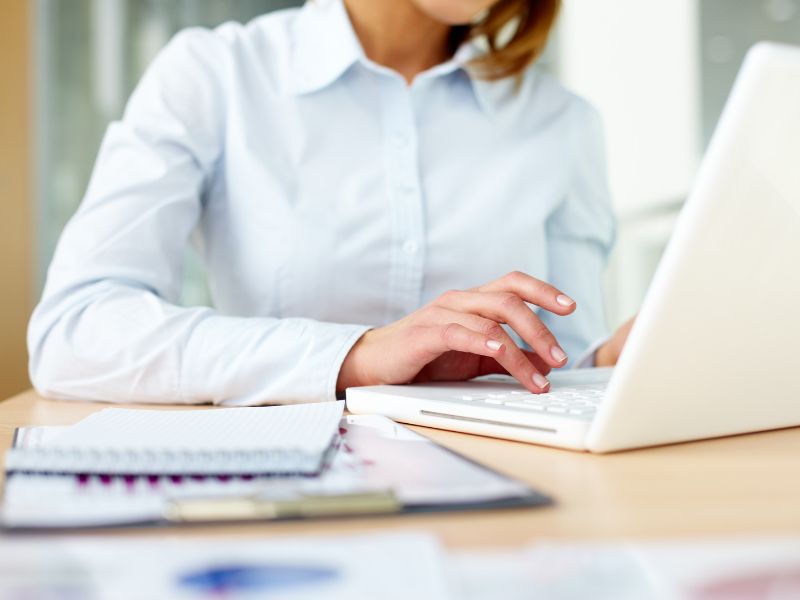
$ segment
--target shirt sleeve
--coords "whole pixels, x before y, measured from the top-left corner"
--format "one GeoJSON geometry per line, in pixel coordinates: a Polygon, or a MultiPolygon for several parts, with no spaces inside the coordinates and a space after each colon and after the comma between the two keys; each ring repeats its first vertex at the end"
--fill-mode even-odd
{"type": "Polygon", "coordinates": [[[604,134],[600,117],[592,107],[582,100],[576,100],[573,107],[571,145],[573,168],[564,201],[546,222],[548,245],[548,270],[551,283],[576,301],[578,307],[572,315],[564,317],[542,311],[541,317],[557,338],[570,358],[567,366],[589,366],[589,355],[594,356],[591,346],[608,335],[604,310],[602,277],[615,237],[616,226],[608,189],[604,134]]]}
{"type": "Polygon", "coordinates": [[[339,368],[348,351],[367,327],[301,319],[243,318],[222,315],[207,307],[178,307],[185,250],[201,215],[203,192],[221,154],[224,142],[226,74],[232,72],[230,47],[223,33],[197,29],[179,34],[155,60],[132,96],[122,120],[108,127],[84,201],[63,232],[49,271],[43,297],[33,314],[28,333],[31,381],[40,393],[56,398],[128,402],[205,403],[248,405],[334,399],[339,368]]]}

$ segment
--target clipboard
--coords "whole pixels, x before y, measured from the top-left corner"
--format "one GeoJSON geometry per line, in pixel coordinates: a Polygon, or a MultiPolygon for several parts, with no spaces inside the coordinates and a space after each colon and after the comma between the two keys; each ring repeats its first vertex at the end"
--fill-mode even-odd
{"type": "MultiPolygon", "coordinates": [[[[339,437],[319,477],[163,477],[46,475],[16,472],[7,476],[0,513],[0,527],[9,532],[227,523],[369,516],[411,513],[542,507],[552,504],[553,500],[524,483],[502,474],[439,445],[428,438],[380,415],[347,415],[342,418],[339,437]]],[[[34,447],[58,435],[58,427],[19,428],[14,437],[15,446],[34,447]]]]}

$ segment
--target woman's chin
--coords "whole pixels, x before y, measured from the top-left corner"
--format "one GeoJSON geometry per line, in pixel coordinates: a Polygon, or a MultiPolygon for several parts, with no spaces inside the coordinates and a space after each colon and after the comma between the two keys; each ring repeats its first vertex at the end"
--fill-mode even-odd
{"type": "Polygon", "coordinates": [[[475,18],[496,3],[498,0],[412,0],[422,12],[435,21],[451,26],[468,25],[474,22],[475,18]]]}

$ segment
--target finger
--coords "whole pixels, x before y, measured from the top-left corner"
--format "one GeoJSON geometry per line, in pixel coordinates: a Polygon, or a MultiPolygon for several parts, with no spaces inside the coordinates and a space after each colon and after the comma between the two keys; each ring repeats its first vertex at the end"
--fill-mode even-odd
{"type": "MultiPolygon", "coordinates": [[[[507,350],[504,354],[496,359],[506,372],[515,377],[529,389],[533,391],[543,391],[549,384],[545,376],[551,371],[551,365],[535,352],[529,354],[536,357],[536,361],[531,363],[527,353],[518,347],[516,343],[499,323],[497,319],[491,319],[465,311],[457,311],[438,306],[431,306],[425,313],[424,319],[432,320],[431,325],[438,323],[449,323],[454,322],[485,335],[504,344],[507,350]],[[529,385],[533,381],[534,389],[529,385]]],[[[550,356],[549,362],[557,366],[563,366],[567,359],[559,363],[550,356]]],[[[451,297],[457,294],[463,295],[468,292],[450,293],[451,297]]],[[[522,305],[529,313],[533,314],[523,302],[522,305]]],[[[550,346],[546,346],[546,352],[551,352],[550,346]]],[[[478,297],[482,294],[472,293],[478,297]]]]}
{"type": "MultiPolygon", "coordinates": [[[[492,358],[502,365],[507,372],[516,378],[530,391],[534,393],[546,392],[549,388],[549,382],[544,375],[537,370],[523,351],[514,344],[507,344],[499,341],[501,334],[491,335],[475,331],[456,322],[452,322],[425,328],[423,346],[428,354],[429,362],[448,351],[459,351],[492,358]]],[[[498,329],[502,332],[502,327],[495,323],[498,329]]]]}
{"type": "MultiPolygon", "coordinates": [[[[457,323],[472,330],[488,336],[512,348],[518,348],[517,344],[504,328],[495,320],[467,312],[461,312],[434,305],[420,313],[420,325],[435,326],[444,323],[457,323]]],[[[534,352],[530,352],[520,349],[528,358],[534,357],[534,367],[541,375],[546,375],[553,369],[534,352]]]]}
{"type": "Polygon", "coordinates": [[[470,329],[482,333],[509,345],[517,344],[504,328],[495,320],[473,313],[455,310],[434,303],[425,310],[420,312],[419,324],[430,326],[434,326],[452,322],[458,323],[470,329]]]}
{"type": "Polygon", "coordinates": [[[434,360],[443,354],[450,351],[456,351],[494,358],[502,354],[505,348],[505,344],[486,335],[472,330],[456,322],[452,322],[423,328],[422,339],[417,338],[427,355],[426,358],[430,361],[434,360]]]}
{"type": "Polygon", "coordinates": [[[548,328],[526,303],[523,299],[511,292],[456,292],[446,293],[437,301],[448,309],[456,312],[476,314],[493,321],[510,325],[550,367],[562,367],[567,363],[568,357],[548,328]]]}
{"type": "MultiPolygon", "coordinates": [[[[493,358],[489,357],[482,357],[481,364],[479,370],[479,376],[486,375],[499,374],[510,375],[506,369],[497,361],[493,358]]],[[[552,369],[537,355],[533,351],[521,350],[533,364],[535,369],[539,371],[543,375],[548,375],[552,369]]]]}
{"type": "Polygon", "coordinates": [[[563,315],[571,314],[577,308],[574,300],[550,284],[518,271],[514,271],[495,281],[472,290],[479,292],[512,292],[527,302],[534,304],[556,314],[563,315]]]}

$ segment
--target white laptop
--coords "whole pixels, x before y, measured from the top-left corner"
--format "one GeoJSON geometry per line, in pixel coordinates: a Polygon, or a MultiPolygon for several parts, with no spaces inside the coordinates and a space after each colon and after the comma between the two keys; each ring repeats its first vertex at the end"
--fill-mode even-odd
{"type": "Polygon", "coordinates": [[[705,158],[692,193],[684,208],[616,369],[551,372],[551,393],[533,395],[509,378],[455,383],[354,388],[347,390],[347,409],[356,414],[378,413],[403,422],[572,449],[605,452],[800,425],[800,48],[762,43],[749,51],[705,158]]]}

